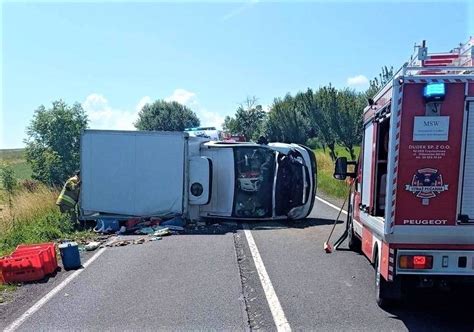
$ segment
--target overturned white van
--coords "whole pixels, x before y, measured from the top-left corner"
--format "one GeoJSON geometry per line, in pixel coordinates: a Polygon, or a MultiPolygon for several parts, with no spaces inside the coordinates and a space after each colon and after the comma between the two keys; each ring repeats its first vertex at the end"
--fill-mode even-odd
{"type": "Polygon", "coordinates": [[[311,149],[295,144],[273,143],[267,144],[214,142],[204,138],[190,137],[187,133],[171,132],[85,130],[81,137],[81,181],[80,210],[82,219],[93,219],[104,216],[129,217],[133,216],[146,217],[180,214],[191,220],[203,218],[248,219],[303,219],[312,211],[316,187],[316,162],[311,149]]]}

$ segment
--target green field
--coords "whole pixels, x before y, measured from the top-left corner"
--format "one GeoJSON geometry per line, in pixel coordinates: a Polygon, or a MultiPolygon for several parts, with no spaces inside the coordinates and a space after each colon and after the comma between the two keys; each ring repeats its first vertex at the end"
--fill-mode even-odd
{"type": "Polygon", "coordinates": [[[26,156],[26,152],[25,149],[0,149],[0,160],[7,161],[7,162],[14,161],[21,159],[25,160],[26,156]]]}
{"type": "Polygon", "coordinates": [[[26,161],[25,149],[2,149],[0,152],[0,164],[5,163],[11,165],[15,173],[15,176],[20,180],[27,179],[31,179],[32,171],[30,165],[26,161]]]}

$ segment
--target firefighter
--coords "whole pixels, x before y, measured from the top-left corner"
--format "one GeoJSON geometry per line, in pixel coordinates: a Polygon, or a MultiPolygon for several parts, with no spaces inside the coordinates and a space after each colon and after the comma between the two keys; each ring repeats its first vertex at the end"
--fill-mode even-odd
{"type": "Polygon", "coordinates": [[[81,183],[80,176],[80,171],[76,171],[74,176],[68,179],[64,185],[62,190],[55,204],[58,205],[61,213],[67,213],[70,215],[71,221],[74,225],[77,221],[77,216],[76,209],[79,197],[80,187],[81,183]]]}

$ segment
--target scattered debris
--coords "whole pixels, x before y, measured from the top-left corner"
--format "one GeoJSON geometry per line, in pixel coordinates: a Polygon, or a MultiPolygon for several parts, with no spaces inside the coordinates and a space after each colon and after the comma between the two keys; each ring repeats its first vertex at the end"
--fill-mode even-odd
{"type": "Polygon", "coordinates": [[[134,238],[124,239],[119,237],[113,241],[105,245],[107,247],[118,247],[130,245],[143,244],[147,242],[161,240],[161,237],[157,236],[153,236],[147,235],[138,238],[134,238]]]}
{"type": "Polygon", "coordinates": [[[160,227],[160,228],[156,230],[153,234],[155,236],[166,236],[171,234],[170,230],[168,229],[170,228],[164,227],[160,227]]]}
{"type": "Polygon", "coordinates": [[[92,242],[91,242],[84,246],[85,250],[90,251],[92,251],[98,248],[101,244],[101,242],[94,241],[92,242]]]}
{"type": "Polygon", "coordinates": [[[138,239],[133,241],[133,244],[142,244],[149,241],[150,240],[146,237],[142,237],[138,239]]]}
{"type": "Polygon", "coordinates": [[[178,226],[168,225],[165,227],[172,231],[184,231],[184,227],[178,226]]]}
{"type": "Polygon", "coordinates": [[[135,234],[146,234],[144,235],[153,234],[155,231],[156,230],[152,227],[144,227],[142,228],[141,228],[136,231],[135,230],[135,234]]]}
{"type": "Polygon", "coordinates": [[[125,224],[126,230],[130,230],[136,228],[136,226],[139,222],[140,224],[140,218],[133,218],[126,220],[125,224]]]}
{"type": "Polygon", "coordinates": [[[186,225],[186,221],[180,216],[177,216],[169,220],[161,222],[160,225],[165,226],[176,226],[183,227],[186,225]]]}
{"type": "Polygon", "coordinates": [[[101,233],[111,233],[118,232],[120,229],[120,221],[117,219],[110,219],[104,218],[102,219],[97,219],[97,223],[95,229],[94,227],[94,232],[101,233]]]}
{"type": "Polygon", "coordinates": [[[106,247],[114,247],[125,246],[131,243],[131,241],[129,240],[115,240],[111,242],[107,244],[106,243],[106,247]]]}
{"type": "Polygon", "coordinates": [[[220,223],[222,224],[220,225],[223,225],[231,227],[237,227],[237,222],[233,221],[225,221],[220,223]]]}

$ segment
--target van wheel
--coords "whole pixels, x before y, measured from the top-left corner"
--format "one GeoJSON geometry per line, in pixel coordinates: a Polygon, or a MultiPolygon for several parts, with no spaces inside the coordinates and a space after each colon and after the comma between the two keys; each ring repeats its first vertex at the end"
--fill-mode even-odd
{"type": "Polygon", "coordinates": [[[390,307],[393,303],[393,299],[386,297],[390,291],[390,284],[385,280],[383,278],[380,274],[378,252],[376,254],[374,265],[375,269],[375,296],[376,302],[380,308],[385,308],[390,307]]]}
{"type": "Polygon", "coordinates": [[[353,226],[352,211],[348,211],[347,224],[348,222],[348,245],[349,249],[356,252],[360,252],[361,250],[361,240],[355,235],[353,226]]]}

